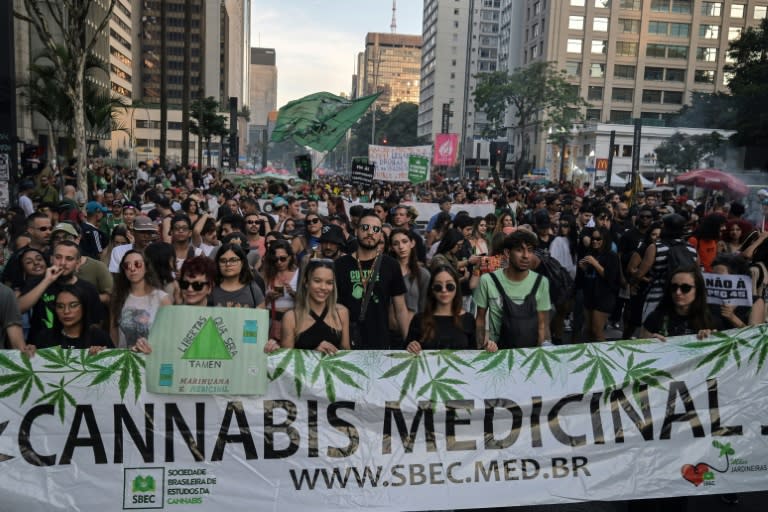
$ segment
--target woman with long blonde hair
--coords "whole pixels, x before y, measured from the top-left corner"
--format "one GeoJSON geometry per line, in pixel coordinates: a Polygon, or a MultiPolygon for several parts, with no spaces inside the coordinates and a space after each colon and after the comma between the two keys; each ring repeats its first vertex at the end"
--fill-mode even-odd
{"type": "Polygon", "coordinates": [[[334,274],[334,261],[329,259],[310,259],[302,274],[297,291],[294,308],[286,312],[282,321],[282,335],[279,343],[271,338],[265,348],[268,353],[281,347],[314,350],[327,354],[333,354],[340,350],[347,350],[351,349],[349,335],[349,313],[346,307],[337,303],[337,291],[334,274]]]}

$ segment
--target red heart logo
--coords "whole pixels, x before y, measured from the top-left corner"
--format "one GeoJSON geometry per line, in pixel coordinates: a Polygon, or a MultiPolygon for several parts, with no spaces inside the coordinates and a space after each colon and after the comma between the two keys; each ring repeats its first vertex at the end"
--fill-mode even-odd
{"type": "Polygon", "coordinates": [[[698,486],[703,482],[704,478],[704,474],[708,472],[710,468],[706,463],[700,463],[694,466],[690,464],[686,464],[682,466],[681,470],[681,474],[683,478],[696,486],[698,486]]]}

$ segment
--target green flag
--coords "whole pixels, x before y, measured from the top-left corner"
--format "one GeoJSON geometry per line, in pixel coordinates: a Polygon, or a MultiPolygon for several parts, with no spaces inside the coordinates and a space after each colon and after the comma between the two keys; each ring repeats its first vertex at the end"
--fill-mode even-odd
{"type": "Polygon", "coordinates": [[[329,151],[335,147],[343,137],[345,132],[359,119],[376,99],[380,93],[353,100],[349,100],[326,92],[319,92],[288,103],[279,110],[277,122],[272,134],[271,141],[279,142],[291,137],[297,144],[310,147],[318,151],[329,151]]]}

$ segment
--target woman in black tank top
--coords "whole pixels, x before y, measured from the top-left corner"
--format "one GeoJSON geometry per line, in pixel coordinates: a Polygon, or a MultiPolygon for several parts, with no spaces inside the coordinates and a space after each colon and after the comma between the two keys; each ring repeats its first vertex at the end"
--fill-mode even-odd
{"type": "MultiPolygon", "coordinates": [[[[286,312],[282,321],[282,336],[279,347],[315,350],[328,354],[333,354],[340,350],[350,350],[348,310],[342,305],[337,303],[337,292],[334,275],[334,262],[329,259],[310,259],[302,275],[298,287],[295,305],[295,309],[286,312]]],[[[277,344],[271,339],[265,350],[269,352],[278,348],[277,344]]]]}

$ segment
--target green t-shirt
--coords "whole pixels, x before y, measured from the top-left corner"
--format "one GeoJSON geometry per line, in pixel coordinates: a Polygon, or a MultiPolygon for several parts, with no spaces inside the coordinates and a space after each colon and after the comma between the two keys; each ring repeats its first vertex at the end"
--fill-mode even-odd
{"type": "MultiPolygon", "coordinates": [[[[481,277],[478,285],[475,289],[473,295],[474,301],[478,307],[488,309],[490,322],[490,339],[497,340],[500,332],[503,309],[501,298],[498,290],[490,275],[486,274],[481,277]]],[[[517,282],[510,281],[504,274],[503,268],[494,272],[506,293],[507,297],[517,304],[522,304],[532,290],[538,273],[530,270],[524,280],[517,282]]],[[[549,311],[551,307],[549,292],[549,283],[547,277],[542,277],[536,296],[537,312],[549,311]]],[[[484,336],[481,332],[477,336],[484,336]]]]}

